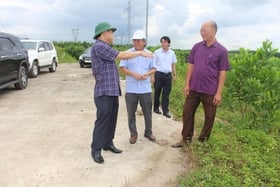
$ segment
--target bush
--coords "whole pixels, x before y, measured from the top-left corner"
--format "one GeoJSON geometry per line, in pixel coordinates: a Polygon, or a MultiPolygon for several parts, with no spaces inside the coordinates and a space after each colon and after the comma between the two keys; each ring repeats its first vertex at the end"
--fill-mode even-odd
{"type": "Polygon", "coordinates": [[[91,43],[87,42],[53,42],[58,52],[59,62],[77,62],[79,57],[83,52],[86,49],[92,45],[91,43]]]}
{"type": "Polygon", "coordinates": [[[240,49],[240,53],[232,56],[231,61],[232,70],[227,74],[226,89],[224,100],[228,109],[234,112],[239,112],[245,125],[249,128],[256,128],[271,132],[280,127],[275,122],[279,121],[280,99],[280,71],[279,73],[280,66],[280,59],[275,57],[277,50],[272,48],[272,43],[268,41],[265,41],[262,48],[259,49],[254,53],[248,50],[240,49]]]}

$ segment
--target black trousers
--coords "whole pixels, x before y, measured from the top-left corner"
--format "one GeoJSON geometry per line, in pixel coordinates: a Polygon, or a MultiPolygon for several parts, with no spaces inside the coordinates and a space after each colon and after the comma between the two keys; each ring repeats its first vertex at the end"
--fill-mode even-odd
{"type": "Polygon", "coordinates": [[[157,109],[159,109],[160,103],[160,97],[162,93],[161,104],[161,105],[163,112],[164,113],[170,112],[169,111],[169,96],[171,91],[172,85],[172,74],[170,73],[163,73],[158,71],[157,70],[155,74],[154,93],[154,110],[157,109]]]}
{"type": "Polygon", "coordinates": [[[95,125],[94,126],[92,139],[91,150],[92,154],[97,154],[101,153],[101,149],[104,147],[108,147],[112,145],[115,133],[119,104],[118,96],[101,96],[99,97],[95,97],[94,99],[97,110],[96,115],[95,125]]]}

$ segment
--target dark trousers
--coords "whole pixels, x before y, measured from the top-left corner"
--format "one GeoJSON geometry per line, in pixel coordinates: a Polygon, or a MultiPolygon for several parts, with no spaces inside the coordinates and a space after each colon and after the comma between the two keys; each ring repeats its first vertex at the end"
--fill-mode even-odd
{"type": "Polygon", "coordinates": [[[91,148],[92,154],[97,154],[101,153],[102,146],[103,147],[108,147],[113,144],[113,142],[117,120],[118,110],[119,105],[118,96],[101,96],[99,97],[95,97],[94,99],[97,110],[96,115],[95,125],[94,126],[92,140],[91,148]]]}
{"type": "Polygon", "coordinates": [[[191,91],[185,100],[185,102],[183,112],[183,124],[182,135],[184,140],[191,140],[193,136],[194,130],[194,125],[195,113],[201,101],[203,105],[205,118],[204,125],[201,131],[199,136],[199,140],[202,141],[208,140],[210,136],[212,128],[214,123],[216,112],[217,107],[213,105],[213,100],[214,96],[212,95],[204,94],[193,91],[191,91]]]}
{"type": "Polygon", "coordinates": [[[169,112],[169,96],[171,91],[172,85],[172,74],[170,73],[164,73],[157,71],[155,74],[154,93],[154,110],[157,109],[159,109],[160,103],[160,96],[162,92],[161,106],[164,114],[169,112]]]}
{"type": "Polygon", "coordinates": [[[139,94],[130,93],[126,93],[125,97],[127,110],[128,118],[128,124],[131,137],[132,136],[137,136],[138,134],[136,124],[136,118],[135,114],[137,109],[138,103],[140,100],[140,105],[142,109],[144,117],[145,123],[145,130],[144,134],[149,136],[150,135],[152,134],[152,104],[151,93],[139,94]]]}

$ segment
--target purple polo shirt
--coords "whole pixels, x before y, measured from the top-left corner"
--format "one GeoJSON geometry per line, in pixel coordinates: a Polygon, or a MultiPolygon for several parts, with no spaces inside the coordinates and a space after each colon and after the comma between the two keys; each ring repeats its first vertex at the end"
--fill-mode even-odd
{"type": "Polygon", "coordinates": [[[202,42],[196,43],[193,47],[188,58],[188,62],[194,65],[194,67],[190,81],[190,89],[197,92],[206,94],[215,95],[218,87],[219,76],[219,72],[224,70],[227,71],[230,69],[230,66],[228,58],[228,54],[227,49],[220,44],[221,43],[216,42],[208,48],[203,40],[202,42]]]}
{"type": "Polygon", "coordinates": [[[115,63],[115,60],[119,52],[111,47],[110,45],[103,41],[97,39],[95,43],[93,45],[91,51],[92,67],[92,71],[95,78],[94,97],[103,96],[101,95],[114,96],[120,96],[121,92],[119,82],[119,76],[118,69],[115,63]]]}

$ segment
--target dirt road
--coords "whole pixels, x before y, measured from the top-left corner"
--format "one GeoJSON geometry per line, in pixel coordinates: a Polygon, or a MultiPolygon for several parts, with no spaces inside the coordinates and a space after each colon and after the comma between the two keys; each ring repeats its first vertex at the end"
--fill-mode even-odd
{"type": "MultiPolygon", "coordinates": [[[[153,131],[159,142],[153,143],[143,137],[143,131],[144,123],[143,116],[137,115],[137,124],[139,135],[139,141],[133,145],[129,144],[129,133],[127,125],[127,119],[124,96],[120,97],[119,117],[114,144],[123,150],[122,154],[117,155],[110,152],[101,152],[106,162],[102,165],[96,164],[90,156],[90,147],[93,125],[96,110],[94,105],[92,92],[94,83],[90,68],[79,68],[78,64],[60,64],[56,73],[42,72],[36,79],[30,79],[27,89],[20,91],[10,88],[0,91],[0,186],[14,186],[18,187],[43,186],[83,186],[106,187],[151,186],[156,187],[173,186],[178,174],[187,169],[187,155],[169,146],[180,138],[181,123],[153,113],[153,131]]],[[[122,89],[126,82],[122,82],[122,89]]]]}

